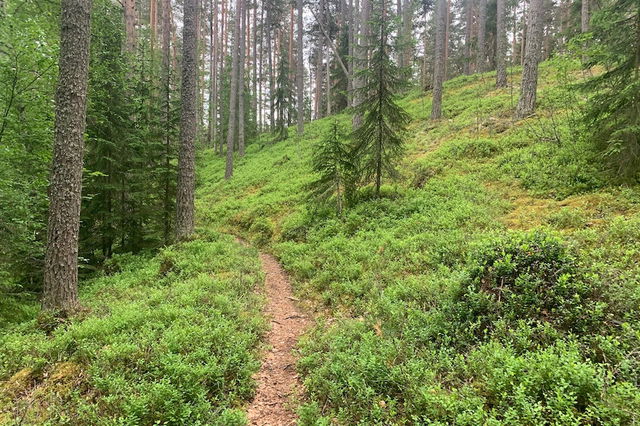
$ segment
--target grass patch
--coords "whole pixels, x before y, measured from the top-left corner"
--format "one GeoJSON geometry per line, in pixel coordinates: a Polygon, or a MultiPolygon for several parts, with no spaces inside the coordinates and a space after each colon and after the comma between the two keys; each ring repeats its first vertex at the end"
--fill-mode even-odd
{"type": "Polygon", "coordinates": [[[81,300],[86,311],[55,327],[49,327],[50,320],[41,315],[19,325],[7,327],[0,339],[0,423],[14,424],[244,424],[243,404],[253,395],[254,385],[251,375],[258,369],[257,346],[265,325],[260,313],[262,301],[253,291],[263,280],[256,251],[241,246],[230,237],[212,233],[200,236],[197,240],[163,249],[155,258],[120,256],[112,259],[110,267],[120,272],[85,282],[81,289],[81,300]]]}

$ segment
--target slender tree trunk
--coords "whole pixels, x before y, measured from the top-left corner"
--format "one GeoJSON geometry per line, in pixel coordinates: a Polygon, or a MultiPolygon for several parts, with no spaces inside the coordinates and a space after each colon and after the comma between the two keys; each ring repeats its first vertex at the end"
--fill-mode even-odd
{"type": "Polygon", "coordinates": [[[463,72],[467,75],[471,74],[471,56],[472,34],[473,8],[473,4],[472,0],[465,0],[465,34],[464,57],[463,72]]]}
{"type": "Polygon", "coordinates": [[[433,96],[431,118],[432,120],[440,119],[442,115],[442,106],[443,86],[445,71],[445,39],[447,12],[447,0],[437,0],[436,15],[436,29],[434,59],[433,88],[433,96]]]}
{"type": "Polygon", "coordinates": [[[526,46],[522,77],[521,92],[520,97],[516,111],[516,117],[521,118],[529,116],[534,112],[535,108],[538,76],[538,64],[540,56],[540,52],[543,26],[542,18],[543,14],[543,0],[531,0],[529,11],[529,20],[526,46]]]}
{"type": "Polygon", "coordinates": [[[314,102],[315,118],[318,119],[322,118],[321,105],[322,82],[323,64],[322,50],[319,42],[316,52],[315,80],[315,91],[314,102]]]}
{"type": "Polygon", "coordinates": [[[238,116],[237,106],[238,102],[239,70],[239,55],[241,48],[241,25],[243,4],[243,0],[236,0],[236,7],[234,21],[234,29],[235,27],[232,55],[231,85],[230,90],[230,101],[227,138],[227,150],[225,174],[225,179],[231,178],[233,174],[233,158],[234,144],[236,129],[236,125],[238,121],[238,116]]]}
{"type": "Polygon", "coordinates": [[[259,122],[257,102],[258,102],[257,78],[258,62],[258,54],[257,47],[258,43],[257,34],[257,11],[258,9],[257,0],[255,6],[253,9],[253,19],[252,34],[253,42],[252,49],[253,47],[252,56],[252,99],[252,111],[256,126],[259,133],[259,122]]]}
{"type": "Polygon", "coordinates": [[[445,82],[448,78],[447,76],[448,70],[448,63],[450,46],[449,45],[450,37],[451,15],[451,7],[450,0],[446,0],[446,6],[444,40],[444,59],[443,63],[444,69],[444,75],[443,79],[445,82]]]}
{"type": "Polygon", "coordinates": [[[136,50],[137,40],[136,29],[137,17],[136,4],[135,0],[123,0],[123,4],[125,27],[125,51],[130,54],[134,54],[136,50]]]}
{"type": "MultiPolygon", "coordinates": [[[[360,0],[361,10],[358,16],[358,25],[359,31],[356,36],[357,38],[354,48],[356,55],[356,64],[358,69],[366,68],[368,65],[368,50],[366,46],[368,42],[370,27],[369,22],[370,18],[371,6],[370,0],[360,0]]],[[[354,80],[353,84],[354,88],[354,108],[362,103],[364,98],[361,91],[365,84],[357,68],[354,72],[354,80]]],[[[362,124],[362,116],[359,112],[353,115],[352,126],[355,130],[362,124]]]]}
{"type": "Polygon", "coordinates": [[[84,133],[86,125],[86,110],[90,36],[91,0],[61,0],[61,31],[58,86],[56,96],[53,157],[49,194],[49,209],[47,243],[45,257],[43,303],[43,309],[60,312],[65,315],[72,312],[78,308],[78,246],[80,218],[84,140],[84,133]]]}
{"type": "Polygon", "coordinates": [[[589,31],[589,22],[590,18],[589,11],[589,0],[582,0],[581,3],[581,33],[585,33],[589,31]]]}
{"type": "Polygon", "coordinates": [[[155,49],[156,40],[157,36],[157,0],[149,0],[149,10],[150,32],[150,38],[151,50],[155,49]]]}
{"type": "Polygon", "coordinates": [[[195,142],[197,127],[197,89],[198,41],[197,27],[198,13],[198,0],[184,0],[182,74],[182,86],[181,95],[182,103],[180,137],[181,143],[179,155],[176,209],[176,240],[186,240],[194,231],[194,204],[195,182],[195,142]]]}
{"type": "Polygon", "coordinates": [[[496,29],[496,88],[507,87],[506,61],[507,37],[505,27],[505,11],[506,13],[505,4],[505,0],[497,0],[496,7],[496,18],[497,20],[496,29]]]}
{"type": "Polygon", "coordinates": [[[243,24],[240,33],[240,44],[238,66],[238,84],[237,88],[238,94],[238,146],[239,156],[244,156],[245,152],[245,123],[246,125],[245,114],[244,90],[245,82],[245,59],[246,53],[245,46],[246,8],[243,0],[243,4],[241,10],[241,21],[243,24]]]}
{"type": "Polygon", "coordinates": [[[171,22],[171,0],[162,0],[162,59],[164,116],[165,150],[164,157],[165,177],[164,175],[163,223],[164,243],[169,244],[171,237],[171,186],[169,169],[171,164],[171,138],[170,134],[171,128],[171,47],[170,43],[172,27],[171,22]]]}
{"type": "Polygon", "coordinates": [[[304,30],[303,25],[303,19],[304,5],[303,0],[297,0],[297,63],[296,76],[297,98],[297,132],[298,136],[302,136],[304,132],[304,80],[303,33],[304,30]]]}
{"type": "Polygon", "coordinates": [[[210,67],[209,72],[210,76],[209,87],[209,97],[208,144],[215,147],[217,135],[217,50],[217,30],[217,0],[211,0],[211,8],[209,20],[210,26],[210,67]]]}
{"type": "Polygon", "coordinates": [[[269,110],[270,114],[269,121],[269,126],[272,130],[274,126],[274,117],[275,113],[274,96],[275,90],[273,70],[274,63],[273,58],[272,33],[272,10],[270,0],[268,0],[266,12],[266,35],[268,63],[269,97],[269,110]]]}
{"type": "Polygon", "coordinates": [[[487,0],[478,0],[478,35],[477,40],[478,44],[477,49],[477,54],[476,67],[478,72],[482,72],[486,71],[486,24],[487,0]]]}
{"type": "Polygon", "coordinates": [[[528,25],[526,17],[527,17],[527,5],[526,0],[523,5],[522,20],[521,40],[520,53],[520,65],[524,65],[525,56],[525,52],[528,35],[528,25]]]}
{"type": "Polygon", "coordinates": [[[403,44],[402,52],[403,60],[403,67],[407,67],[412,68],[414,60],[413,22],[413,12],[414,8],[412,0],[403,0],[405,1],[402,12],[402,24],[403,32],[402,30],[403,44]]]}

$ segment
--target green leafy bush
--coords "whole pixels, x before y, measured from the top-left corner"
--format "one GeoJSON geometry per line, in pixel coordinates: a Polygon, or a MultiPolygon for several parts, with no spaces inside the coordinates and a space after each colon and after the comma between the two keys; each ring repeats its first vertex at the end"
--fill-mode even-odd
{"type": "Polygon", "coordinates": [[[459,312],[463,319],[472,323],[475,331],[480,335],[490,331],[497,319],[513,324],[520,320],[542,324],[546,323],[568,332],[585,333],[593,329],[602,321],[603,307],[598,301],[599,287],[578,265],[576,260],[560,238],[539,231],[528,233],[515,233],[490,241],[477,250],[471,261],[469,281],[463,284],[460,300],[459,312]]]}

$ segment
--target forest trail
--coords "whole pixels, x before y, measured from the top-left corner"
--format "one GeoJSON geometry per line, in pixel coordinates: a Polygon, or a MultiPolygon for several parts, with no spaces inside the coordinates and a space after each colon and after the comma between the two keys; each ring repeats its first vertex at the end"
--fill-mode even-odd
{"type": "Polygon", "coordinates": [[[248,413],[249,424],[264,426],[279,426],[294,425],[296,421],[296,416],[290,405],[292,395],[301,395],[301,384],[295,370],[295,363],[296,359],[292,351],[299,338],[310,324],[309,318],[301,312],[296,303],[287,274],[283,271],[277,260],[269,254],[261,253],[260,257],[265,275],[265,295],[267,299],[265,314],[270,319],[272,327],[266,337],[266,341],[269,346],[269,350],[265,355],[260,369],[255,378],[258,384],[256,396],[249,406],[248,413]]]}

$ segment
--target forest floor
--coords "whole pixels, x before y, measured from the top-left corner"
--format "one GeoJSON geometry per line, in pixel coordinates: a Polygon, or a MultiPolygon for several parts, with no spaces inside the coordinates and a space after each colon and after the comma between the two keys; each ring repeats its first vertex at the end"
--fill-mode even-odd
{"type": "Polygon", "coordinates": [[[260,258],[265,276],[265,285],[264,292],[267,299],[265,313],[272,326],[266,336],[267,350],[260,369],[255,377],[257,384],[257,389],[255,397],[248,409],[249,424],[262,426],[273,425],[291,425],[296,424],[296,414],[290,405],[298,396],[302,395],[301,386],[295,366],[297,360],[293,350],[302,334],[309,327],[309,319],[301,312],[296,303],[297,299],[293,295],[292,288],[288,277],[274,257],[268,254],[261,253],[260,258]]]}

